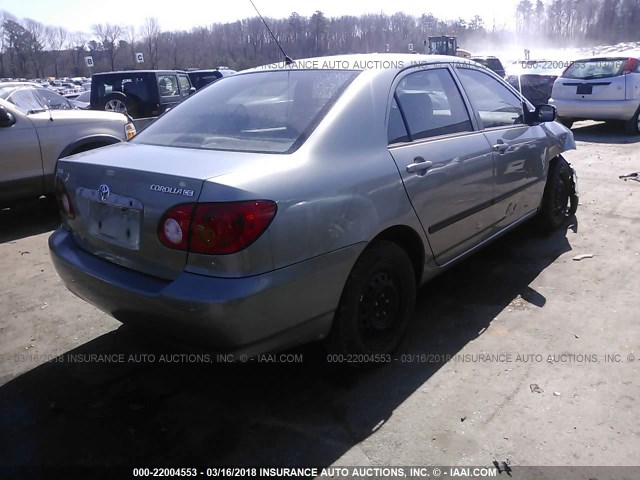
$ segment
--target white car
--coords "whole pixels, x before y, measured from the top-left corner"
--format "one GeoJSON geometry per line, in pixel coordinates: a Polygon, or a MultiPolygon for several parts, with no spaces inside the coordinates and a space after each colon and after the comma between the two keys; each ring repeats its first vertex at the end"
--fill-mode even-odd
{"type": "Polygon", "coordinates": [[[550,103],[557,108],[559,121],[569,127],[577,120],[610,120],[625,121],[625,131],[630,134],[640,134],[640,56],[632,57],[607,57],[576,60],[554,82],[550,103]]]}

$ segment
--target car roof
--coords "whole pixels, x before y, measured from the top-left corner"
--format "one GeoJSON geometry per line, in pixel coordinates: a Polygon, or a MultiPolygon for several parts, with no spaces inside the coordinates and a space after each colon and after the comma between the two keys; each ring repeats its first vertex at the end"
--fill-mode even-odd
{"type": "Polygon", "coordinates": [[[156,74],[158,73],[162,74],[167,73],[188,73],[181,70],[122,70],[124,71],[100,72],[96,73],[92,76],[114,75],[115,74],[130,74],[135,73],[133,74],[146,73],[152,73],[156,74]]]}
{"type": "Polygon", "coordinates": [[[438,55],[415,54],[405,53],[371,53],[369,54],[354,54],[307,58],[294,60],[292,64],[286,65],[284,61],[265,65],[246,70],[238,73],[260,72],[267,70],[357,70],[362,71],[380,69],[399,71],[414,65],[427,65],[461,63],[482,67],[484,66],[462,57],[438,55]]]}

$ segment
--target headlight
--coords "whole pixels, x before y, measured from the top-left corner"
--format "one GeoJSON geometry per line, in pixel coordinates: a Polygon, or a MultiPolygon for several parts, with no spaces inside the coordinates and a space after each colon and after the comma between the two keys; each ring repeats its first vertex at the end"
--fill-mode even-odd
{"type": "Polygon", "coordinates": [[[125,126],[125,135],[127,139],[127,140],[132,138],[137,134],[136,129],[133,123],[127,123],[125,126]]]}

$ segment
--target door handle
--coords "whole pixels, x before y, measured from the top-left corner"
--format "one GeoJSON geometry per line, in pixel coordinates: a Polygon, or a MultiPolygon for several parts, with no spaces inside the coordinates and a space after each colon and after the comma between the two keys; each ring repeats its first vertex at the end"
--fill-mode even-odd
{"type": "Polygon", "coordinates": [[[421,157],[415,157],[414,160],[415,163],[410,164],[406,166],[406,172],[411,173],[423,172],[427,170],[432,167],[433,163],[430,161],[426,161],[421,157]]]}
{"type": "Polygon", "coordinates": [[[504,141],[498,140],[497,144],[493,145],[493,150],[500,153],[505,153],[509,147],[509,144],[502,142],[504,141]]]}

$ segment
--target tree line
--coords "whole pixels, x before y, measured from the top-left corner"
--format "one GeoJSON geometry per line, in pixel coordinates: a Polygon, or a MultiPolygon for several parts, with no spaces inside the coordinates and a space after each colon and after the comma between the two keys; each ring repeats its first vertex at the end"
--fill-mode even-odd
{"type": "MultiPolygon", "coordinates": [[[[459,45],[473,52],[474,46],[482,45],[485,50],[513,43],[515,37],[522,46],[546,44],[590,44],[639,40],[640,0],[521,0],[516,9],[513,24],[507,27],[496,27],[495,22],[488,26],[480,15],[470,19],[442,20],[431,14],[413,15],[398,13],[392,15],[372,14],[327,18],[320,10],[308,17],[293,13],[287,18],[266,20],[289,56],[295,58],[348,53],[391,52],[407,52],[411,43],[415,51],[424,52],[423,42],[428,36],[446,34],[459,36],[459,45]]],[[[71,32],[62,27],[46,25],[31,19],[19,19],[6,11],[0,11],[0,77],[81,76],[100,71],[141,68],[159,69],[213,68],[223,65],[236,70],[282,60],[279,49],[258,17],[227,23],[216,23],[186,30],[164,31],[156,18],[147,18],[141,27],[101,24],[94,25],[90,32],[71,32]],[[145,64],[137,64],[134,57],[137,52],[143,52],[145,64]],[[85,56],[93,57],[94,67],[90,70],[85,64],[85,56]]]]}

